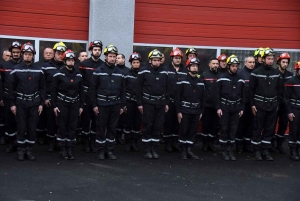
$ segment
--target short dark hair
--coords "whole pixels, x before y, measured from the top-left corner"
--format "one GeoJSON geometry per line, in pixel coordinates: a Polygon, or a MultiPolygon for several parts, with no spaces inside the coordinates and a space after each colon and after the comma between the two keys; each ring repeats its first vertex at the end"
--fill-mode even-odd
{"type": "Polygon", "coordinates": [[[81,53],[86,52],[87,54],[87,51],[85,50],[80,50],[78,54],[79,57],[81,53]]]}
{"type": "Polygon", "coordinates": [[[121,55],[123,59],[125,59],[125,55],[123,54],[118,54],[117,56],[121,55]]]}
{"type": "Polygon", "coordinates": [[[209,63],[214,60],[219,60],[217,58],[213,57],[211,59],[210,57],[209,63]]]}

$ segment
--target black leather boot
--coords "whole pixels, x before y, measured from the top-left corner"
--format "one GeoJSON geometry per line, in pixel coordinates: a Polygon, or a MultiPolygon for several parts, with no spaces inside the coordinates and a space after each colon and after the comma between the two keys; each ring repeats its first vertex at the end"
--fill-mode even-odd
{"type": "Polygon", "coordinates": [[[290,159],[294,161],[299,161],[299,158],[296,152],[296,148],[294,147],[290,147],[290,159]]]}
{"type": "Polygon", "coordinates": [[[262,157],[261,150],[255,150],[255,159],[259,161],[262,161],[262,157]]]}
{"type": "Polygon", "coordinates": [[[181,154],[180,158],[184,160],[188,159],[187,158],[187,150],[186,145],[182,145],[181,148],[181,154]]]}
{"type": "Polygon", "coordinates": [[[131,146],[132,140],[130,139],[125,139],[125,150],[126,152],[130,152],[131,150],[131,146]]]}
{"type": "Polygon", "coordinates": [[[67,152],[69,159],[70,160],[75,160],[74,153],[74,147],[68,147],[67,152]]]}
{"type": "Polygon", "coordinates": [[[152,155],[153,159],[158,159],[159,157],[159,156],[156,152],[157,146],[156,145],[152,145],[151,150],[152,155]]]}
{"type": "Polygon", "coordinates": [[[208,142],[208,150],[212,152],[215,152],[216,150],[216,149],[213,142],[211,141],[212,142],[208,142]]]}
{"type": "Polygon", "coordinates": [[[228,156],[230,160],[235,161],[236,161],[236,158],[233,151],[233,146],[235,145],[231,144],[229,145],[228,146],[228,156]]]}
{"type": "Polygon", "coordinates": [[[32,149],[32,147],[27,147],[25,150],[25,158],[32,161],[36,160],[35,156],[33,156],[32,149]]]}
{"type": "Polygon", "coordinates": [[[132,139],[131,148],[132,151],[135,152],[139,152],[139,149],[137,145],[138,141],[138,139],[132,139]]]}
{"type": "Polygon", "coordinates": [[[48,141],[48,152],[54,152],[55,150],[55,138],[50,138],[49,136],[48,141]]]}
{"type": "Polygon", "coordinates": [[[222,158],[226,161],[230,160],[229,156],[227,151],[222,151],[221,154],[222,154],[222,158]]]}
{"type": "Polygon", "coordinates": [[[168,153],[172,153],[173,152],[172,143],[171,141],[165,141],[165,151],[168,153]]]}
{"type": "Polygon", "coordinates": [[[203,141],[203,151],[206,152],[208,151],[208,142],[207,141],[203,141]]]}
{"type": "Polygon", "coordinates": [[[269,161],[273,161],[273,159],[270,154],[269,150],[265,149],[264,148],[262,155],[265,160],[269,161]]]}
{"type": "Polygon", "coordinates": [[[17,155],[17,160],[22,161],[24,161],[25,150],[22,146],[22,148],[18,148],[17,151],[18,157],[17,155]]]}
{"type": "Polygon", "coordinates": [[[277,144],[276,148],[280,154],[286,154],[285,149],[284,151],[283,145],[282,147],[284,140],[283,142],[280,138],[278,141],[277,139],[277,144]]]}
{"type": "Polygon", "coordinates": [[[105,159],[105,155],[104,150],[102,150],[98,152],[97,159],[100,160],[104,160],[105,159]]]}
{"type": "Polygon", "coordinates": [[[83,151],[86,153],[90,153],[91,151],[90,144],[88,136],[83,136],[85,137],[82,137],[83,151]]]}
{"type": "Polygon", "coordinates": [[[0,145],[5,145],[6,143],[5,136],[1,136],[0,139],[0,145]]]}
{"type": "Polygon", "coordinates": [[[199,157],[195,155],[192,151],[190,146],[188,146],[187,149],[187,157],[193,159],[198,160],[199,158],[199,157]]]}
{"type": "Polygon", "coordinates": [[[96,135],[92,134],[91,136],[90,134],[90,144],[91,152],[96,153],[97,152],[96,145],[96,135]]]}
{"type": "Polygon", "coordinates": [[[179,145],[178,140],[173,140],[172,143],[172,147],[173,151],[179,152],[181,149],[181,147],[179,145]]]}
{"type": "Polygon", "coordinates": [[[62,146],[60,152],[60,157],[63,159],[68,160],[69,158],[67,152],[67,150],[65,146],[62,146]]]}
{"type": "Polygon", "coordinates": [[[116,160],[117,159],[115,155],[114,155],[112,151],[108,151],[107,154],[107,158],[110,160],[116,160]]]}

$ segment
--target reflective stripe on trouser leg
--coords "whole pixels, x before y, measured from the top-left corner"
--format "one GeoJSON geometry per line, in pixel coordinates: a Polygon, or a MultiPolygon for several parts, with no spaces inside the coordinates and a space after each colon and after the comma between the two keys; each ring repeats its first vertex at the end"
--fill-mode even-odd
{"type": "Polygon", "coordinates": [[[47,130],[47,134],[46,136],[51,138],[56,137],[58,126],[57,127],[58,123],[57,124],[56,119],[55,115],[53,111],[53,107],[51,106],[49,107],[45,106],[45,110],[47,118],[46,124],[47,130]]]}
{"type": "Polygon", "coordinates": [[[278,143],[281,143],[285,141],[285,131],[287,130],[288,124],[287,110],[285,105],[284,103],[280,103],[278,111],[278,128],[276,136],[276,139],[278,143]]]}
{"type": "Polygon", "coordinates": [[[180,125],[181,131],[179,138],[179,142],[182,144],[187,144],[191,145],[194,143],[197,132],[198,125],[199,121],[199,115],[197,114],[185,114],[183,113],[182,115],[183,117],[180,125]]]}
{"type": "Polygon", "coordinates": [[[5,124],[5,134],[8,138],[12,138],[11,140],[16,138],[17,129],[16,118],[13,114],[10,109],[10,101],[4,98],[4,102],[5,124]]]}
{"type": "Polygon", "coordinates": [[[170,103],[169,105],[169,109],[167,113],[165,113],[165,117],[163,133],[163,137],[165,142],[171,141],[178,140],[179,129],[179,125],[178,121],[177,116],[175,105],[174,103],[170,103]]]}
{"type": "Polygon", "coordinates": [[[276,124],[277,110],[275,109],[271,111],[266,111],[265,114],[264,122],[264,126],[262,134],[262,145],[261,143],[262,149],[270,149],[271,147],[271,141],[274,136],[274,125],[276,124]]]}
{"type": "Polygon", "coordinates": [[[202,120],[202,133],[201,135],[203,140],[206,141],[214,141],[214,139],[216,136],[218,131],[217,126],[218,128],[219,117],[218,117],[216,109],[212,107],[205,107],[205,109],[202,120]]]}
{"type": "Polygon", "coordinates": [[[289,139],[289,146],[291,147],[295,147],[300,145],[300,127],[299,129],[300,121],[300,109],[292,108],[291,108],[293,113],[295,116],[292,122],[290,122],[290,131],[288,139],[289,139]],[[299,145],[298,143],[299,141],[299,145]]]}
{"type": "Polygon", "coordinates": [[[125,118],[124,125],[123,133],[125,134],[125,138],[127,139],[136,138],[134,139],[139,139],[141,134],[140,133],[141,119],[141,115],[137,107],[137,106],[136,102],[131,101],[127,101],[126,104],[127,110],[125,114],[125,118]]]}

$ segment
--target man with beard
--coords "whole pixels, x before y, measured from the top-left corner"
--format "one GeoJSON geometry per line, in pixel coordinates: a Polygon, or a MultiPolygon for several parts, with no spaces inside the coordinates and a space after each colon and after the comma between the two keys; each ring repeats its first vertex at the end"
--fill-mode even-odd
{"type": "Polygon", "coordinates": [[[168,92],[168,74],[166,70],[161,65],[162,52],[155,50],[151,51],[148,56],[150,63],[145,66],[139,71],[137,79],[137,103],[139,110],[142,115],[142,120],[144,124],[144,128],[142,134],[142,141],[144,144],[144,149],[145,153],[144,158],[149,159],[158,159],[159,157],[156,151],[159,144],[159,136],[163,126],[164,122],[165,112],[168,112],[168,105],[169,101],[168,92]]]}
{"type": "Polygon", "coordinates": [[[224,54],[222,54],[218,56],[219,65],[219,69],[218,70],[221,74],[226,73],[227,73],[228,69],[227,71],[226,59],[227,61],[227,56],[224,54]]]}
{"type": "Polygon", "coordinates": [[[46,92],[45,81],[44,77],[43,72],[37,65],[33,64],[33,59],[36,52],[32,44],[26,43],[21,48],[23,59],[21,63],[15,66],[11,72],[11,81],[9,91],[11,111],[16,117],[17,125],[18,160],[22,162],[25,158],[29,160],[34,160],[36,159],[32,152],[32,147],[34,146],[36,139],[36,127],[39,116],[43,110],[43,106],[46,96],[46,92]]]}
{"type": "Polygon", "coordinates": [[[271,143],[274,133],[274,126],[276,123],[277,111],[279,103],[279,98],[281,94],[282,86],[282,80],[278,71],[272,67],[274,62],[274,58],[275,52],[270,48],[266,48],[262,54],[262,58],[263,64],[258,68],[252,71],[250,79],[250,95],[249,93],[250,104],[252,108],[252,113],[254,116],[254,127],[253,134],[251,142],[253,146],[255,152],[255,156],[256,160],[261,161],[264,157],[264,159],[270,161],[274,161],[270,154],[271,143]]]}
{"type": "Polygon", "coordinates": [[[215,84],[219,75],[218,70],[219,65],[218,60],[217,58],[211,58],[209,64],[209,70],[205,71],[202,75],[202,78],[205,85],[205,109],[203,113],[202,124],[202,133],[201,133],[203,144],[203,151],[206,152],[209,150],[212,151],[216,151],[216,150],[213,144],[218,132],[218,125],[219,119],[217,114],[217,110],[215,108],[215,95],[214,97],[215,89],[215,84]]]}
{"type": "Polygon", "coordinates": [[[83,147],[83,151],[87,153],[91,152],[96,152],[95,142],[97,129],[96,126],[96,117],[93,111],[93,106],[91,100],[90,93],[90,89],[92,77],[97,68],[101,66],[104,62],[100,58],[102,51],[103,45],[100,40],[96,40],[89,43],[89,49],[91,56],[89,59],[83,61],[79,68],[83,78],[83,84],[85,96],[84,100],[85,100],[82,116],[82,133],[83,147]]]}
{"type": "Polygon", "coordinates": [[[94,113],[97,115],[97,131],[96,140],[98,156],[97,155],[98,160],[105,160],[105,154],[107,158],[111,160],[116,160],[116,156],[113,154],[114,149],[116,133],[116,129],[120,114],[124,113],[125,101],[126,103],[125,90],[125,82],[123,72],[117,67],[115,65],[116,58],[118,54],[118,49],[113,45],[108,45],[104,50],[105,59],[105,63],[96,69],[92,76],[92,82],[90,86],[90,95],[94,113]]]}
{"type": "Polygon", "coordinates": [[[234,155],[233,149],[235,141],[235,137],[238,127],[239,119],[243,114],[244,106],[245,104],[244,81],[242,76],[237,74],[238,65],[240,63],[238,59],[235,55],[230,55],[232,56],[228,57],[226,62],[228,71],[220,76],[217,81],[216,86],[216,105],[217,113],[220,119],[220,128],[221,128],[219,140],[222,152],[222,156],[224,160],[231,160],[235,161],[237,159],[234,155]]]}
{"type": "Polygon", "coordinates": [[[290,79],[286,81],[285,86],[285,94],[284,98],[286,105],[287,112],[290,123],[289,143],[290,151],[290,159],[295,161],[299,161],[300,153],[300,132],[299,128],[300,120],[300,61],[298,61],[294,66],[295,72],[296,70],[296,75],[290,79]]]}
{"type": "MultiPolygon", "coordinates": [[[[9,153],[15,150],[16,150],[15,142],[16,138],[16,130],[17,132],[15,117],[12,113],[10,109],[10,105],[9,88],[11,82],[11,78],[10,74],[14,66],[20,63],[21,61],[21,44],[17,41],[13,41],[9,47],[9,51],[10,51],[12,55],[12,59],[6,62],[0,67],[1,71],[1,75],[3,86],[4,95],[3,93],[4,110],[3,113],[5,117],[3,122],[1,122],[2,127],[1,125],[0,129],[5,129],[5,135],[7,136],[8,146],[6,150],[7,153],[9,153]]],[[[3,103],[1,107],[1,109],[3,109],[3,103]]]]}
{"type": "MultiPolygon", "coordinates": [[[[278,153],[285,154],[285,151],[282,145],[285,140],[285,132],[288,126],[288,116],[285,103],[284,104],[283,95],[284,91],[282,89],[282,93],[279,98],[278,117],[278,128],[276,136],[275,134],[276,145],[275,149],[271,149],[280,152],[278,153]]],[[[277,65],[278,65],[277,72],[279,72],[284,83],[281,84],[288,82],[286,81],[293,77],[293,73],[287,70],[287,68],[290,62],[290,55],[287,53],[283,53],[278,56],[278,57],[276,61],[277,65]]],[[[273,141],[272,145],[274,145],[275,144],[273,141]]],[[[277,128],[274,128],[274,132],[275,130],[277,128]]],[[[284,88],[284,86],[281,87],[284,88]]]]}
{"type": "Polygon", "coordinates": [[[52,87],[53,75],[59,72],[59,71],[64,65],[62,57],[63,53],[65,52],[67,48],[65,44],[63,42],[59,42],[55,44],[53,48],[54,52],[54,58],[47,62],[43,65],[42,69],[44,73],[46,84],[46,89],[47,97],[45,101],[45,109],[47,120],[47,136],[49,145],[48,147],[48,151],[50,152],[54,152],[55,150],[56,141],[57,129],[56,118],[53,111],[53,106],[51,103],[51,95],[52,87]]]}
{"type": "Polygon", "coordinates": [[[249,82],[251,74],[251,73],[254,69],[255,65],[255,60],[253,56],[247,56],[245,59],[244,68],[238,71],[238,75],[240,75],[244,78],[245,84],[245,106],[243,115],[240,119],[238,128],[237,133],[235,138],[236,144],[236,151],[241,154],[244,150],[248,152],[252,152],[251,144],[251,140],[253,131],[253,116],[250,104],[249,95],[249,82]]]}
{"type": "Polygon", "coordinates": [[[175,101],[176,91],[177,88],[176,83],[180,81],[181,80],[183,76],[187,75],[187,71],[183,64],[182,65],[183,54],[181,50],[177,48],[174,48],[171,52],[170,54],[171,62],[166,68],[168,71],[168,85],[169,89],[170,101],[168,104],[169,108],[169,111],[165,114],[164,131],[163,136],[165,144],[165,150],[170,153],[174,150],[179,152],[180,149],[178,145],[179,127],[175,105],[175,101]]]}

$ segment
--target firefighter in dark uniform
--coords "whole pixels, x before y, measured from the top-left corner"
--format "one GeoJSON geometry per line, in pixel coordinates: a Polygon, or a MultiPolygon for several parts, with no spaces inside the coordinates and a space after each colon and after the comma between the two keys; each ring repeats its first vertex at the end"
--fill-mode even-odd
{"type": "Polygon", "coordinates": [[[76,144],[76,131],[78,120],[78,116],[80,116],[83,110],[84,99],[83,84],[82,76],[77,68],[75,70],[75,53],[71,50],[67,50],[62,57],[65,63],[65,67],[61,68],[58,73],[54,74],[52,86],[53,85],[51,94],[53,110],[57,118],[58,126],[59,130],[57,134],[57,139],[61,149],[60,155],[62,159],[67,159],[74,160],[74,148],[76,144]]]}
{"type": "Polygon", "coordinates": [[[125,146],[126,151],[131,151],[138,152],[139,150],[137,146],[138,140],[140,139],[141,135],[140,129],[141,125],[141,115],[137,107],[137,100],[136,96],[137,90],[136,92],[137,86],[137,76],[140,69],[140,65],[142,61],[141,55],[139,53],[135,52],[134,53],[130,55],[129,61],[131,64],[131,69],[124,75],[125,79],[126,93],[126,111],[124,119],[125,119],[124,127],[123,132],[124,133],[126,148],[125,146]]]}
{"type": "Polygon", "coordinates": [[[271,143],[274,133],[274,126],[276,123],[278,104],[279,106],[279,96],[281,95],[282,85],[282,80],[280,77],[280,73],[275,69],[272,66],[274,62],[274,56],[275,54],[273,50],[269,48],[266,48],[262,56],[263,60],[263,64],[258,68],[252,71],[250,79],[249,97],[253,115],[254,115],[254,129],[252,138],[251,142],[255,152],[255,156],[256,160],[262,160],[262,155],[267,161],[272,161],[273,159],[270,154],[271,143]]]}
{"type": "MultiPolygon", "coordinates": [[[[9,50],[12,54],[12,59],[4,63],[3,64],[0,69],[1,69],[1,74],[3,86],[3,90],[4,92],[3,96],[5,121],[0,124],[5,124],[5,134],[7,137],[8,146],[6,150],[7,154],[17,149],[15,145],[17,128],[15,118],[10,109],[11,104],[10,99],[9,92],[9,88],[11,81],[11,76],[10,74],[14,66],[18,64],[22,61],[21,56],[21,45],[17,40],[10,45],[9,50]]],[[[2,125],[1,128],[2,130],[2,125]]]]}
{"type": "Polygon", "coordinates": [[[168,104],[169,108],[168,112],[165,114],[164,131],[163,137],[164,137],[165,146],[165,150],[170,153],[174,150],[176,151],[180,151],[180,147],[178,145],[179,128],[179,124],[177,119],[177,115],[175,106],[175,102],[176,90],[177,86],[176,83],[181,80],[181,78],[187,75],[187,71],[184,65],[182,64],[183,54],[181,50],[177,48],[175,48],[171,51],[170,55],[171,59],[171,63],[165,68],[168,70],[168,82],[170,101],[168,104]]]}
{"type": "Polygon", "coordinates": [[[219,118],[217,114],[217,110],[215,108],[215,95],[214,97],[215,89],[215,84],[217,80],[219,74],[218,71],[219,63],[217,58],[211,58],[209,64],[209,70],[205,71],[202,75],[202,78],[205,85],[205,97],[206,95],[205,109],[203,113],[202,124],[202,131],[201,135],[203,143],[203,150],[204,152],[211,151],[216,151],[214,144],[213,144],[217,136],[218,132],[218,128],[219,118]]]}
{"type": "MultiPolygon", "coordinates": [[[[39,121],[38,122],[36,131],[37,133],[37,140],[39,144],[44,144],[46,139],[46,114],[45,109],[44,107],[43,111],[39,117],[39,121]]],[[[43,64],[53,59],[54,55],[54,51],[52,48],[48,47],[44,49],[43,56],[44,58],[41,60],[34,63],[41,68],[45,65],[43,64]]]]}
{"type": "Polygon", "coordinates": [[[125,82],[123,73],[120,69],[115,66],[116,57],[118,54],[118,49],[113,45],[108,45],[104,50],[105,59],[105,63],[100,66],[94,72],[92,76],[92,83],[90,86],[90,93],[93,109],[97,117],[97,129],[96,142],[98,154],[98,159],[101,160],[105,159],[105,152],[108,159],[115,160],[116,158],[113,152],[115,143],[116,129],[119,117],[124,111],[125,104],[126,100],[125,93],[125,82]]]}
{"type": "Polygon", "coordinates": [[[285,86],[284,100],[286,104],[286,108],[290,125],[289,142],[288,144],[290,148],[290,159],[295,161],[299,161],[300,155],[300,101],[300,61],[298,61],[294,66],[295,72],[296,70],[296,75],[290,79],[286,81],[285,86]]]}
{"type": "MultiPolygon", "coordinates": [[[[185,52],[186,58],[186,62],[188,59],[197,58],[197,50],[192,46],[190,47],[188,49],[187,48],[185,52]]],[[[199,70],[198,74],[202,74],[202,71],[199,66],[198,72],[199,70]]]]}
{"type": "Polygon", "coordinates": [[[219,69],[218,70],[220,74],[227,73],[228,71],[226,63],[227,59],[227,56],[224,54],[222,54],[218,56],[219,65],[219,69]]]}
{"type": "Polygon", "coordinates": [[[16,115],[17,129],[18,159],[22,162],[25,158],[29,160],[35,160],[35,156],[33,156],[32,152],[32,148],[35,143],[36,139],[36,127],[38,120],[39,116],[43,109],[43,105],[46,98],[46,91],[45,81],[44,77],[43,72],[37,65],[33,64],[33,60],[35,53],[36,53],[32,44],[26,43],[21,48],[23,59],[21,63],[15,66],[11,72],[11,82],[9,91],[11,102],[11,110],[14,115],[16,115]]]}
{"type": "MultiPolygon", "coordinates": [[[[123,132],[125,120],[125,113],[124,113],[120,115],[119,119],[116,133],[117,137],[117,143],[125,145],[125,141],[124,136],[125,136],[123,132]]],[[[125,55],[119,53],[117,56],[116,61],[116,66],[122,71],[124,75],[129,73],[130,67],[129,69],[126,65],[125,67],[125,55]]]]}
{"type": "Polygon", "coordinates": [[[262,56],[264,52],[264,48],[261,47],[259,48],[254,52],[255,64],[255,69],[262,65],[263,61],[262,60],[262,56]]]}
{"type": "Polygon", "coordinates": [[[177,83],[178,87],[176,94],[176,98],[175,102],[178,121],[180,124],[180,131],[179,141],[181,145],[181,159],[185,159],[189,158],[194,159],[199,159],[199,157],[194,154],[191,149],[194,143],[197,132],[198,125],[203,113],[205,105],[205,98],[204,94],[205,88],[203,81],[200,75],[198,75],[198,69],[200,65],[200,61],[196,58],[191,58],[186,63],[186,67],[188,70],[188,74],[180,79],[177,83]]]}
{"type": "Polygon", "coordinates": [[[47,62],[43,65],[42,69],[44,73],[46,84],[46,88],[47,98],[45,102],[45,108],[47,123],[46,128],[47,126],[47,136],[49,145],[48,150],[49,152],[53,152],[55,150],[56,142],[57,128],[56,119],[55,115],[53,111],[53,106],[51,102],[52,101],[51,96],[52,87],[53,75],[59,72],[59,71],[64,65],[64,63],[62,57],[63,53],[65,52],[67,48],[65,44],[63,42],[59,42],[55,44],[53,48],[54,52],[54,58],[47,62]]]}
{"type": "Polygon", "coordinates": [[[162,67],[160,61],[162,57],[161,52],[156,49],[149,53],[149,58],[150,63],[143,67],[141,69],[138,74],[137,81],[137,104],[140,111],[142,115],[142,121],[144,126],[142,134],[142,142],[144,143],[144,147],[145,153],[144,157],[148,159],[155,159],[160,158],[156,151],[159,144],[159,136],[161,131],[163,127],[165,114],[168,110],[169,97],[168,96],[168,75],[166,69],[162,67]]]}
{"type": "Polygon", "coordinates": [[[239,119],[243,114],[245,102],[244,81],[242,76],[237,74],[238,65],[240,63],[238,59],[235,55],[230,55],[232,56],[228,57],[226,63],[229,70],[225,73],[221,74],[217,81],[216,86],[216,105],[217,113],[220,118],[220,138],[219,140],[222,152],[222,156],[224,160],[236,160],[233,150],[235,142],[235,137],[238,127],[239,119]]]}
{"type": "Polygon", "coordinates": [[[255,65],[255,58],[252,56],[247,56],[245,59],[244,68],[240,69],[237,73],[244,78],[245,84],[245,106],[243,115],[240,119],[238,128],[235,139],[236,143],[236,150],[238,153],[242,153],[244,149],[247,152],[252,152],[251,141],[252,136],[253,132],[253,116],[250,103],[249,96],[249,82],[251,74],[251,73],[254,69],[255,65]]]}
{"type": "MultiPolygon", "coordinates": [[[[286,106],[283,99],[284,91],[284,86],[282,86],[283,90],[282,89],[282,93],[279,98],[278,117],[278,129],[276,134],[275,134],[276,145],[275,149],[271,149],[282,154],[285,154],[285,151],[282,145],[285,140],[285,131],[287,130],[288,124],[288,118],[287,113],[286,106]]],[[[284,83],[283,84],[293,76],[293,73],[287,70],[287,68],[290,62],[290,55],[287,53],[283,53],[278,56],[276,62],[278,66],[277,71],[279,72],[284,83]]],[[[273,141],[272,145],[274,145],[275,144],[273,141]]],[[[275,130],[277,128],[274,128],[274,132],[275,130]]]]}
{"type": "Polygon", "coordinates": [[[83,147],[83,151],[87,153],[91,152],[96,152],[96,148],[95,146],[97,129],[96,126],[96,116],[93,110],[93,106],[91,100],[90,93],[90,89],[92,77],[97,68],[101,66],[104,62],[100,58],[102,52],[103,46],[102,41],[96,40],[89,43],[89,49],[91,56],[90,58],[82,62],[79,68],[81,73],[83,77],[83,84],[85,96],[85,102],[82,115],[82,133],[83,147]]]}

